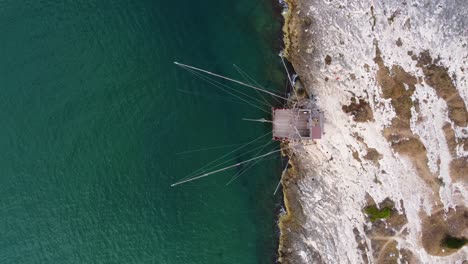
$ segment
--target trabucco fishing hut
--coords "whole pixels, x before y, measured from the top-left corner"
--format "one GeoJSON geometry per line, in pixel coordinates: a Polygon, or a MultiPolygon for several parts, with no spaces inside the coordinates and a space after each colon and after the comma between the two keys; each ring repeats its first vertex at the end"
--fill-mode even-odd
{"type": "MultiPolygon", "coordinates": [[[[312,104],[304,103],[300,104],[296,101],[269,91],[259,85],[255,86],[250,83],[246,83],[192,66],[176,62],[173,63],[191,72],[212,84],[254,107],[259,108],[258,106],[224,89],[220,86],[230,89],[232,88],[206,77],[204,74],[229,81],[255,90],[283,100],[287,103],[283,105],[291,105],[293,107],[271,108],[271,121],[264,118],[256,119],[252,119],[244,118],[244,120],[251,121],[272,123],[272,131],[267,134],[271,134],[274,141],[289,142],[303,142],[317,140],[322,138],[323,132],[323,112],[304,106],[312,104]]],[[[276,150],[263,154],[257,153],[257,156],[229,166],[217,169],[215,166],[209,171],[203,167],[191,174],[171,185],[174,186],[209,176],[210,175],[246,164],[246,162],[248,166],[250,162],[255,161],[253,164],[255,164],[267,156],[285,150],[283,149],[276,150]]],[[[294,91],[296,100],[298,97],[293,82],[282,57],[281,57],[288,76],[289,83],[294,91]]],[[[250,142],[235,150],[236,151],[245,147],[258,140],[258,138],[250,142]]],[[[240,74],[248,77],[248,75],[234,65],[240,74]]],[[[228,182],[228,184],[241,175],[237,174],[228,182]]],[[[230,91],[239,92],[234,89],[230,91]]]]}

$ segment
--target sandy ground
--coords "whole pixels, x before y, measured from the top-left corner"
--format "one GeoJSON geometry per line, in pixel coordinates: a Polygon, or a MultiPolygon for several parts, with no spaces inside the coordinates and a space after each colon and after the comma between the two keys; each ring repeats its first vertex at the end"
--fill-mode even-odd
{"type": "Polygon", "coordinates": [[[300,143],[290,155],[293,168],[283,179],[283,183],[287,212],[281,223],[280,262],[285,263],[461,263],[468,258],[467,246],[457,250],[445,248],[443,241],[447,235],[460,238],[468,237],[467,186],[468,135],[467,118],[468,87],[466,70],[468,57],[468,1],[363,1],[291,0],[286,15],[285,33],[286,53],[318,108],[325,112],[325,134],[322,140],[304,145],[300,143]],[[362,209],[371,205],[392,208],[391,218],[372,222],[362,209]]]}

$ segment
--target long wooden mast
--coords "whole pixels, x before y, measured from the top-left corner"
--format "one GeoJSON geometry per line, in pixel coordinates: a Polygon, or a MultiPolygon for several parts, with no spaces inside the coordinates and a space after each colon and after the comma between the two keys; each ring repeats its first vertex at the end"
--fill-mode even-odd
{"type": "Polygon", "coordinates": [[[192,66],[184,64],[177,62],[173,63],[183,68],[186,68],[194,70],[201,72],[220,78],[251,88],[268,94],[282,99],[284,100],[291,101],[291,100],[285,97],[276,94],[258,87],[249,84],[233,79],[214,73],[205,70],[192,66]]]}
{"type": "Polygon", "coordinates": [[[282,149],[277,150],[273,151],[272,151],[268,153],[249,159],[235,164],[230,166],[225,167],[214,171],[210,172],[194,177],[181,181],[175,183],[170,186],[173,187],[187,182],[194,181],[194,180],[206,177],[212,174],[214,174],[223,171],[239,166],[242,164],[255,160],[259,159],[278,152],[282,151],[282,149]]]}

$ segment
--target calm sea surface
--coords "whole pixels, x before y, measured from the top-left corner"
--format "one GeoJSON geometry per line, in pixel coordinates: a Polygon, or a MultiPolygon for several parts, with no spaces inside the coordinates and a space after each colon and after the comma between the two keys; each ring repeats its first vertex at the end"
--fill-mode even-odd
{"type": "MultiPolygon", "coordinates": [[[[236,146],[188,153],[184,151],[246,142],[268,133],[271,128],[267,124],[242,121],[241,118],[269,118],[268,114],[220,91],[174,65],[172,61],[179,61],[238,78],[232,64],[240,66],[261,84],[280,91],[284,86],[285,78],[278,58],[280,21],[272,0],[203,1],[183,0],[0,0],[0,263],[273,263],[276,250],[275,210],[281,197],[272,195],[281,171],[280,159],[273,159],[260,163],[229,186],[224,185],[236,173],[235,169],[174,188],[169,185],[236,146]]],[[[236,151],[233,163],[253,156],[255,152],[242,156],[236,151]]],[[[267,135],[255,147],[266,144],[271,137],[267,135]]],[[[276,146],[270,143],[263,151],[268,152],[276,146]]]]}

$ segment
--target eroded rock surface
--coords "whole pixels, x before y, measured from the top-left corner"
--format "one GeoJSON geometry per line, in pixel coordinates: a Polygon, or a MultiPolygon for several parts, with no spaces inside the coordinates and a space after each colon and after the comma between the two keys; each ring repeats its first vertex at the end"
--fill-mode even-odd
{"type": "Polygon", "coordinates": [[[316,98],[318,107],[325,112],[325,133],[323,139],[305,146],[296,144],[292,160],[296,167],[283,180],[284,192],[289,205],[289,215],[283,217],[280,256],[281,263],[461,263],[468,258],[467,246],[450,250],[445,245],[448,237],[462,239],[467,237],[466,210],[468,175],[468,138],[467,115],[468,87],[465,67],[468,59],[468,1],[458,1],[434,3],[427,1],[370,1],[288,0],[289,6],[285,28],[287,46],[285,51],[309,94],[316,98]],[[375,211],[379,220],[371,221],[365,210],[371,203],[379,208],[391,206],[391,216],[386,216],[386,212],[375,211]],[[436,239],[429,240],[427,235],[436,232],[436,239]]]}

